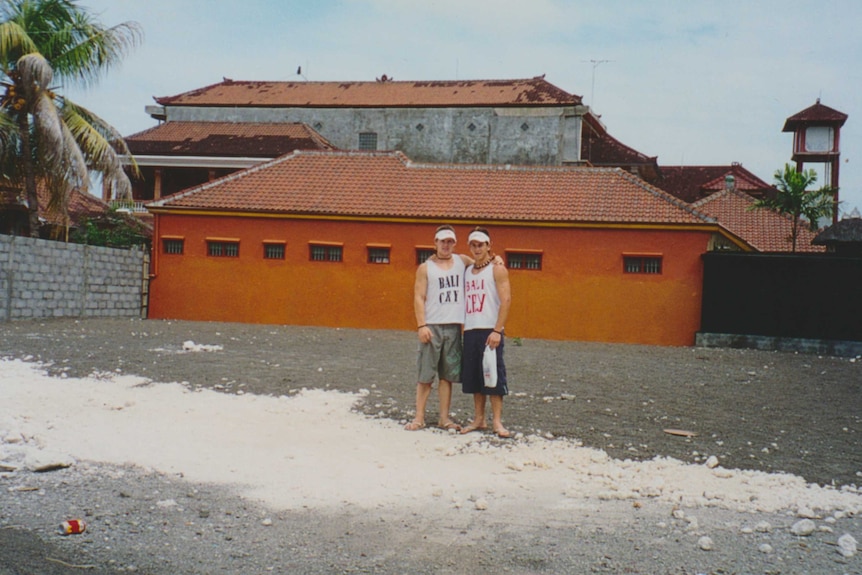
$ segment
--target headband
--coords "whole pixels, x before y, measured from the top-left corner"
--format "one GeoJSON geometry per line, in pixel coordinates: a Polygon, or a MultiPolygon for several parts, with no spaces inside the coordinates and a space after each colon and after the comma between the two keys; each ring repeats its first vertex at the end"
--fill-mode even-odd
{"type": "Polygon", "coordinates": [[[490,243],[491,241],[489,236],[485,233],[477,230],[471,233],[468,238],[468,243],[474,241],[478,241],[484,243],[490,243]]]}
{"type": "Polygon", "coordinates": [[[442,240],[449,239],[456,240],[456,236],[454,231],[448,229],[444,229],[437,232],[435,236],[435,240],[442,240]]]}

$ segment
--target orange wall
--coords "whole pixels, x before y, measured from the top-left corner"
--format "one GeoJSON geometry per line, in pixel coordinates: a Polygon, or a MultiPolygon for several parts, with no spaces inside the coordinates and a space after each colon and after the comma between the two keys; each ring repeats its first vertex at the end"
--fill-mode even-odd
{"type": "MultiPolygon", "coordinates": [[[[413,330],[412,290],[417,246],[432,246],[435,224],[383,223],[200,216],[161,214],[156,215],[156,236],[184,237],[184,255],[165,255],[158,239],[154,251],[154,276],[150,288],[150,318],[413,330]],[[343,263],[309,261],[309,242],[313,241],[343,243],[343,263]],[[240,239],[240,258],[218,258],[206,256],[206,238],[240,239]],[[390,264],[367,264],[367,244],[391,244],[390,264]],[[263,260],[264,240],[286,240],[285,260],[263,260]]],[[[701,254],[706,251],[710,231],[620,230],[606,229],[490,227],[495,251],[502,255],[506,249],[543,251],[543,271],[509,270],[514,298],[506,335],[516,337],[692,346],[700,321],[702,274],[701,254]],[[622,253],[662,254],[662,275],[623,274],[622,253]]],[[[458,252],[467,253],[466,238],[472,226],[455,225],[459,237],[458,252]]]]}

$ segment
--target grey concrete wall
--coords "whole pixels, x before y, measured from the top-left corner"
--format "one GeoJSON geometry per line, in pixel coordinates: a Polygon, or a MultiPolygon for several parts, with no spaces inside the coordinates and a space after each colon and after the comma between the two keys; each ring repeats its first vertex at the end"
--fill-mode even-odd
{"type": "Polygon", "coordinates": [[[378,133],[378,150],[400,150],[416,162],[539,165],[559,165],[580,160],[580,141],[583,107],[514,108],[273,108],[165,107],[168,121],[218,121],[275,123],[286,122],[302,122],[314,129],[337,147],[344,149],[358,149],[360,132],[378,133]]]}
{"type": "Polygon", "coordinates": [[[73,317],[142,317],[145,290],[145,252],[139,249],[125,250],[43,240],[17,236],[0,235],[0,321],[23,319],[73,317]]]}

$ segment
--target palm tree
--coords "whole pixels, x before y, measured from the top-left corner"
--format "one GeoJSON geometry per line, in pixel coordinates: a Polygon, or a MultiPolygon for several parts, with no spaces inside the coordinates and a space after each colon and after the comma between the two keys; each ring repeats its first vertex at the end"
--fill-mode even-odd
{"type": "Polygon", "coordinates": [[[811,231],[815,231],[819,228],[818,221],[822,218],[831,218],[833,213],[836,208],[835,203],[834,190],[828,187],[824,187],[818,190],[808,191],[808,187],[816,183],[817,175],[813,169],[797,171],[791,165],[785,164],[784,171],[777,170],[774,175],[777,191],[774,198],[767,197],[756,201],[751,208],[758,209],[769,209],[791,218],[791,232],[792,252],[796,252],[796,247],[800,222],[806,220],[811,231]]]}
{"type": "Polygon", "coordinates": [[[37,238],[39,231],[37,184],[46,186],[50,193],[49,209],[65,211],[69,189],[87,189],[90,170],[102,174],[103,181],[112,188],[116,197],[129,197],[131,187],[119,157],[129,154],[121,135],[100,117],[57,94],[54,79],[88,87],[110,68],[118,64],[127,51],[140,43],[142,33],[138,23],[128,22],[107,28],[97,22],[72,0],[0,0],[0,82],[5,88],[0,103],[0,169],[7,180],[23,188],[28,206],[31,235],[37,238]]]}

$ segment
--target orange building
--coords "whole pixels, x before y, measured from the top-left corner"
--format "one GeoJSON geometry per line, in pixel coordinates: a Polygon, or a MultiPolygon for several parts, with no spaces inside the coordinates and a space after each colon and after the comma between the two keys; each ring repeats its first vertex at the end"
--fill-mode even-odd
{"type": "Polygon", "coordinates": [[[491,230],[494,250],[507,260],[513,291],[513,305],[507,332],[510,337],[540,338],[692,346],[700,323],[702,254],[718,244],[748,249],[738,237],[676,198],[619,169],[416,164],[399,152],[297,152],[147,205],[155,221],[153,271],[150,287],[150,318],[413,330],[412,288],[416,266],[433,251],[433,231],[441,222],[455,225],[464,251],[469,230],[480,223],[491,230]]]}

